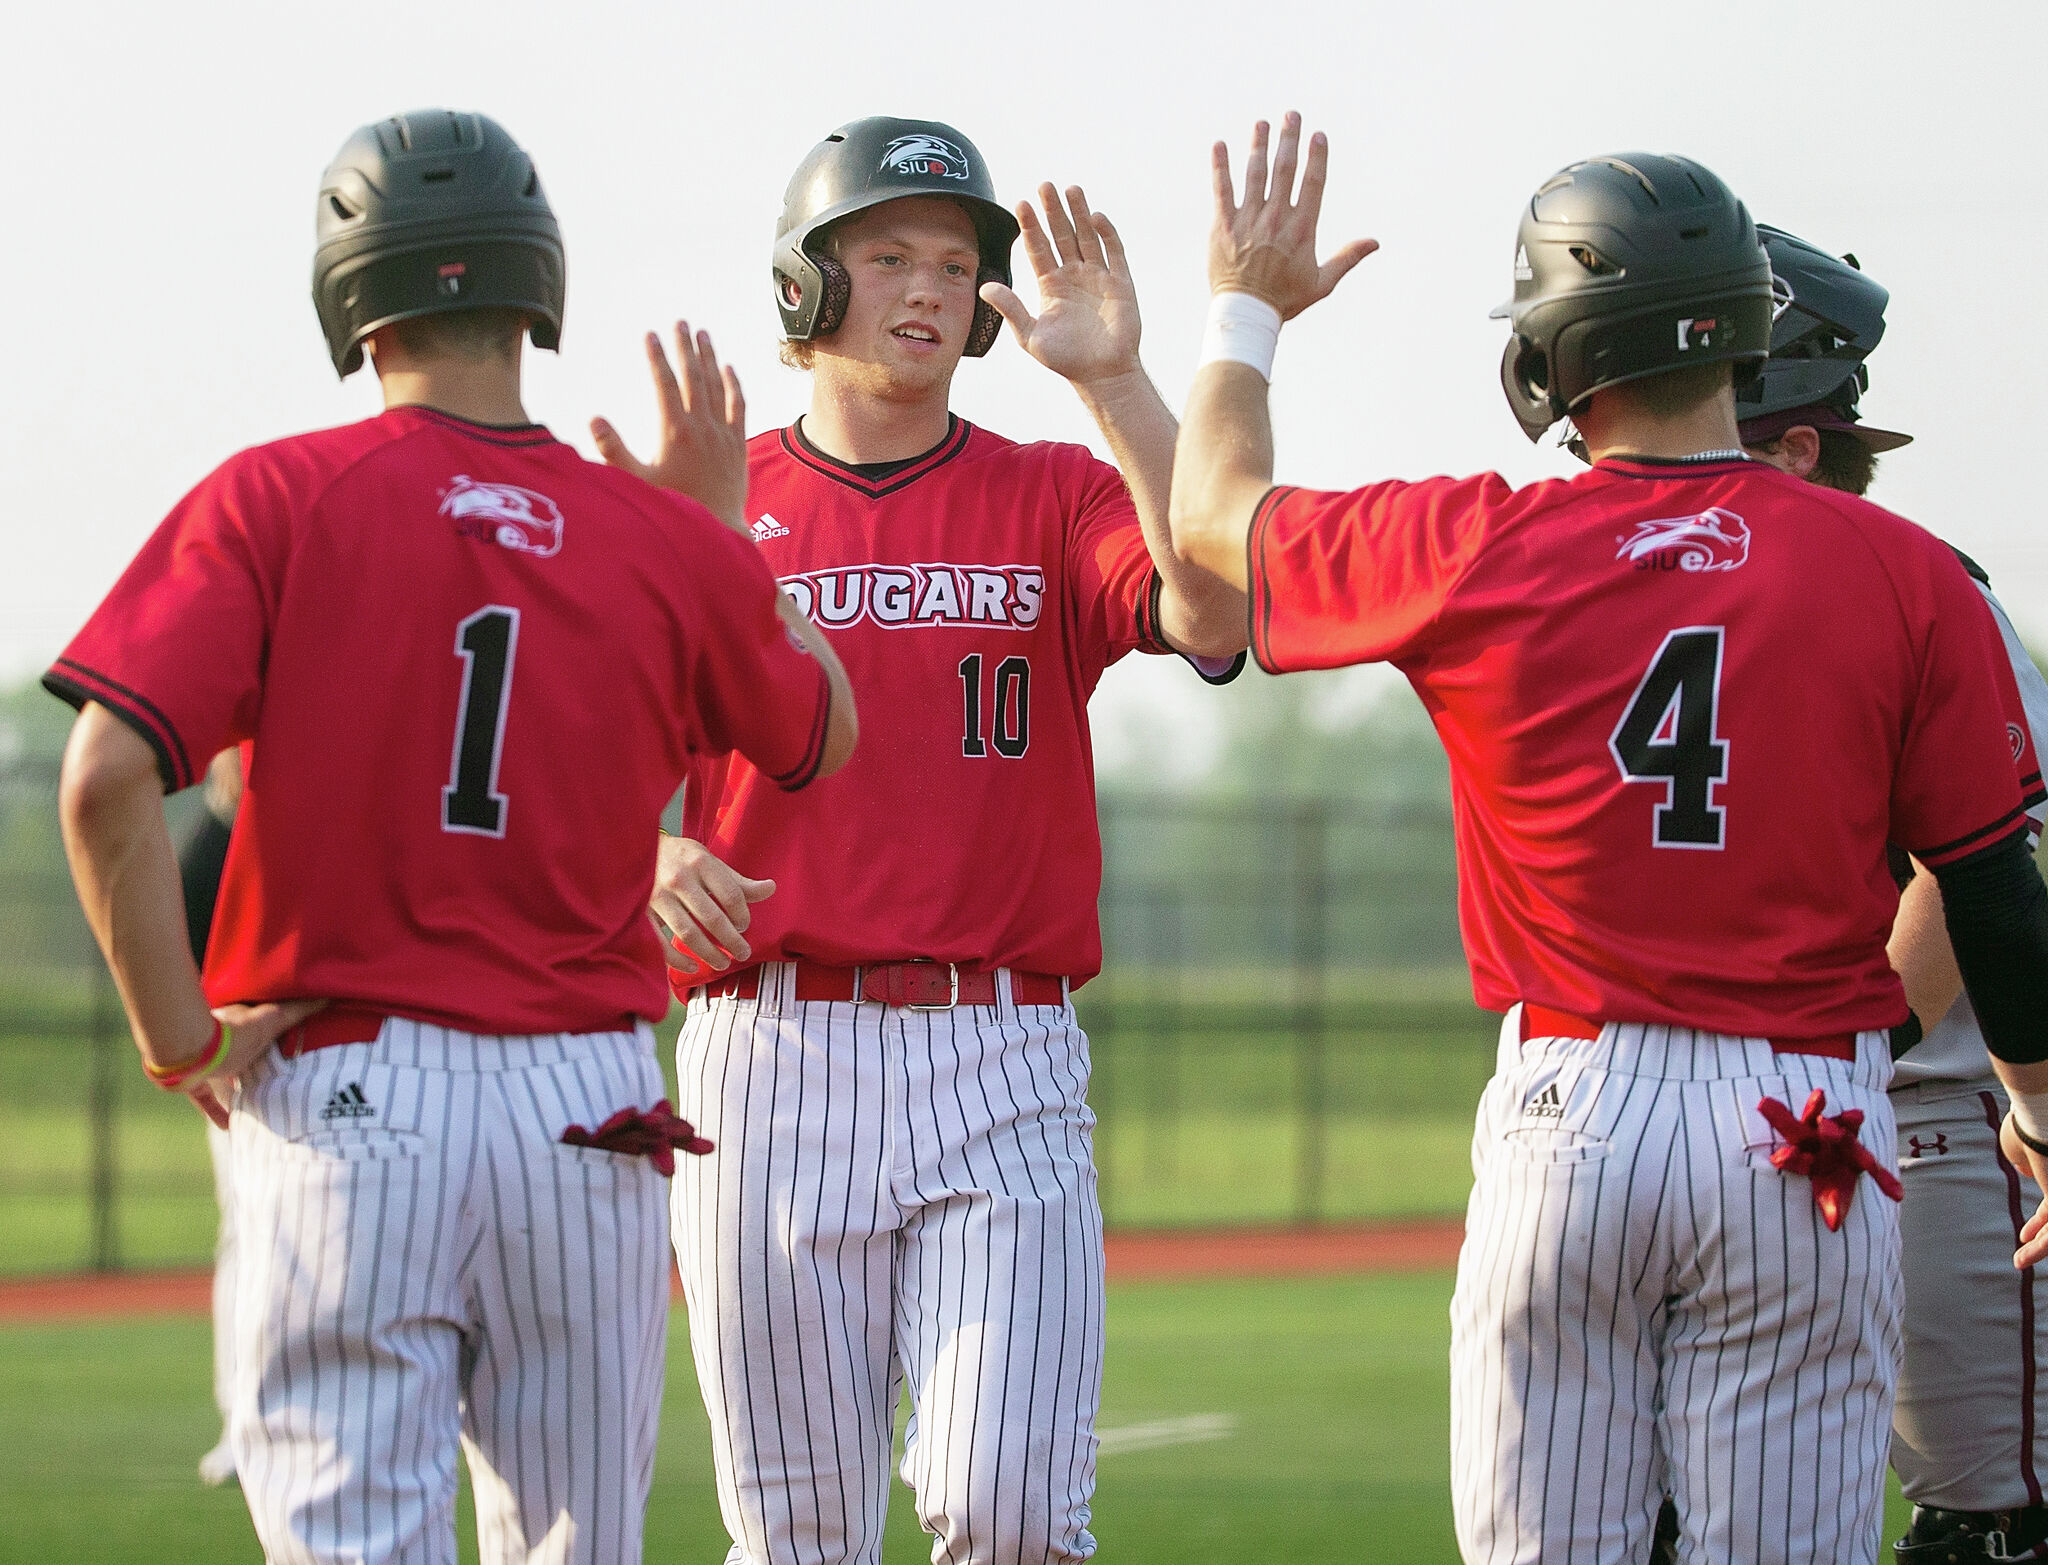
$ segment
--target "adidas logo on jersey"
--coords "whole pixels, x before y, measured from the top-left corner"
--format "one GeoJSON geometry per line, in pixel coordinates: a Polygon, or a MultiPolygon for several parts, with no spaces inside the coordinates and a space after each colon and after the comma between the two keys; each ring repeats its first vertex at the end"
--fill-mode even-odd
{"type": "Polygon", "coordinates": [[[750,530],[753,540],[758,543],[774,538],[788,536],[791,530],[775,519],[772,515],[765,513],[751,524],[750,530]]]}
{"type": "Polygon", "coordinates": [[[323,1120],[357,1119],[374,1116],[377,1111],[368,1102],[359,1083],[352,1083],[336,1090],[330,1097],[321,1114],[323,1120]]]}
{"type": "Polygon", "coordinates": [[[1543,1117],[1562,1117],[1562,1104],[1557,1085],[1554,1081],[1545,1086],[1539,1093],[1525,1103],[1524,1116],[1543,1117]]]}

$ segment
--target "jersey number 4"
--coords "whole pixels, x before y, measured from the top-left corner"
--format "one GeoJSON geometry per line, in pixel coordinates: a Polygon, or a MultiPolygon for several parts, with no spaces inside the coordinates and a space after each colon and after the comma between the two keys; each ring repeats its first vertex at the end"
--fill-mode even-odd
{"type": "Polygon", "coordinates": [[[451,832],[503,838],[508,799],[496,790],[512,682],[520,616],[518,609],[489,604],[463,619],[458,625],[454,651],[464,666],[449,784],[442,790],[442,829],[451,832]]]}
{"type": "Polygon", "coordinates": [[[1719,849],[1724,846],[1725,808],[1712,802],[1712,789],[1727,778],[1729,744],[1718,733],[1718,706],[1725,631],[1719,626],[1682,628],[1669,632],[1649,665],[1608,744],[1625,783],[1661,784],[1666,800],[1655,808],[1652,843],[1660,848],[1719,849]]]}

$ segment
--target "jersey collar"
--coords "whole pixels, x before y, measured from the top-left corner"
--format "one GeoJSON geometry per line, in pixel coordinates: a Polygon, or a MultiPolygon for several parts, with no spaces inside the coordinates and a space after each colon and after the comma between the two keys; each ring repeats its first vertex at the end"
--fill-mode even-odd
{"type": "Polygon", "coordinates": [[[1720,475],[1755,467],[1755,461],[1740,449],[1725,449],[1676,458],[1631,454],[1603,458],[1595,467],[1595,471],[1615,473],[1620,476],[1657,479],[1720,475]]]}
{"type": "Polygon", "coordinates": [[[420,404],[405,404],[388,410],[389,414],[415,415],[461,434],[493,444],[507,446],[529,446],[553,443],[554,438],[546,426],[534,423],[516,424],[492,424],[468,419],[420,404]]]}
{"type": "Polygon", "coordinates": [[[947,435],[931,450],[900,463],[878,464],[847,464],[825,454],[804,436],[800,421],[778,432],[784,452],[803,465],[874,500],[899,491],[962,453],[974,427],[956,415],[950,414],[947,435]]]}

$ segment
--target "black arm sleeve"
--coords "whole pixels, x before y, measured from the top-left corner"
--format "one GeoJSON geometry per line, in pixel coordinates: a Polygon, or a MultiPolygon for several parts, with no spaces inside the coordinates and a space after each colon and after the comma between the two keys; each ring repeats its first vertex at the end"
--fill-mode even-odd
{"type": "Polygon", "coordinates": [[[1947,931],[1972,1004],[1992,1055],[2012,1063],[2029,1063],[2048,1059],[2048,893],[2021,831],[2001,841],[1933,871],[1941,888],[1947,931]]]}
{"type": "Polygon", "coordinates": [[[178,852],[178,861],[186,911],[188,934],[195,962],[202,965],[232,828],[208,810],[202,810],[198,823],[178,852]]]}

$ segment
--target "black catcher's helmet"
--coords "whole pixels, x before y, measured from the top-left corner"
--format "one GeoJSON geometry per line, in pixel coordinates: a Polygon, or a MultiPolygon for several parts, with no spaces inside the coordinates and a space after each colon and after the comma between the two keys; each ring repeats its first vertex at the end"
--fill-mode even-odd
{"type": "Polygon", "coordinates": [[[1597,390],[1671,370],[1726,360],[1744,365],[1762,361],[1769,351],[1772,294],[1770,265],[1747,209],[1712,172],[1685,158],[1626,152],[1572,164],[1542,184],[1520,220],[1513,298],[1492,313],[1510,318],[1514,329],[1502,362],[1502,387],[1519,422],[1532,442],[1597,390]]]}
{"type": "MultiPolygon", "coordinates": [[[[844,320],[851,279],[823,246],[824,231],[835,221],[887,201],[911,195],[941,195],[957,201],[973,219],[979,239],[980,267],[976,284],[1011,281],[1009,255],[1020,229],[1012,213],[998,200],[985,162],[974,145],[952,127],[935,121],[869,117],[838,128],[806,156],[789,183],[772,253],[776,297],[786,339],[800,341],[830,335],[844,320]]],[[[964,354],[979,358],[992,348],[1001,327],[1001,315],[978,299],[964,354]]]]}
{"type": "Polygon", "coordinates": [[[531,337],[538,348],[558,349],[566,289],[564,253],[558,226],[531,160],[502,127],[484,115],[437,109],[408,113],[362,127],[348,138],[323,177],[318,205],[313,297],[337,372],[344,378],[362,365],[362,340],[387,323],[432,313],[487,308],[517,308],[532,316],[531,337]]]}
{"type": "Polygon", "coordinates": [[[1777,311],[1771,334],[1771,353],[1757,378],[1737,390],[1737,412],[1747,444],[1771,440],[1798,422],[1839,429],[1863,442],[1873,452],[1885,452],[1911,442],[1911,436],[1860,424],[1858,410],[1860,395],[1869,388],[1865,360],[1883,338],[1888,291],[1862,272],[1854,256],[1838,258],[1780,229],[1758,224],[1776,281],[1777,311]],[[1797,412],[1811,416],[1789,420],[1781,416],[1797,412]]]}

